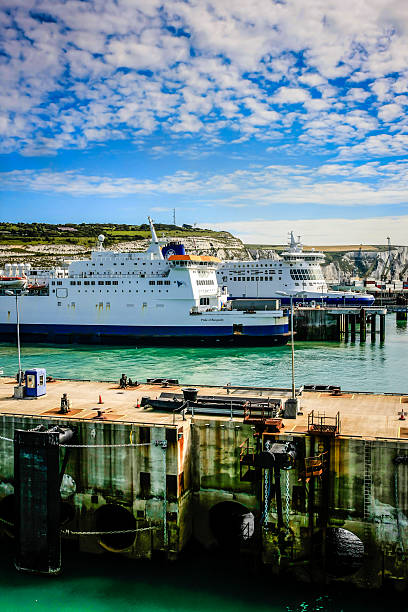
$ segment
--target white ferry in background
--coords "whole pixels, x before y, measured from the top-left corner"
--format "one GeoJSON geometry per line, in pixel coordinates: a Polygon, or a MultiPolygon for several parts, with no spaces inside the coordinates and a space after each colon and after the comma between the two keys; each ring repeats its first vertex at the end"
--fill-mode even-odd
{"type": "Polygon", "coordinates": [[[349,291],[329,291],[322,272],[321,265],[325,259],[324,253],[316,251],[305,252],[299,238],[296,242],[292,231],[289,247],[274,259],[259,259],[251,261],[235,260],[222,262],[217,271],[218,284],[227,286],[230,300],[241,298],[254,299],[259,298],[270,299],[280,299],[282,305],[289,305],[291,294],[295,304],[311,305],[344,306],[371,306],[375,299],[373,295],[349,291]]]}
{"type": "MultiPolygon", "coordinates": [[[[90,260],[74,260],[65,268],[37,271],[27,266],[27,290],[23,291],[19,300],[20,316],[20,331],[23,340],[51,342],[70,342],[74,341],[122,344],[156,343],[187,344],[202,342],[266,345],[286,344],[288,337],[288,320],[281,310],[263,312],[239,311],[227,308],[227,293],[217,285],[216,270],[221,260],[208,256],[186,255],[182,245],[171,244],[161,249],[152,222],[149,218],[152,236],[149,248],[143,253],[125,253],[103,250],[104,236],[99,237],[99,250],[92,252],[90,260]]],[[[0,338],[14,340],[16,336],[16,299],[0,287],[0,338]]]]}

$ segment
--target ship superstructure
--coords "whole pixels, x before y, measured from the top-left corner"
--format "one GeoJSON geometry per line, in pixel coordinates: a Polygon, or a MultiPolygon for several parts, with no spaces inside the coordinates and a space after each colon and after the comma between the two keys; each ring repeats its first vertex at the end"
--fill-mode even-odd
{"type": "MultiPolygon", "coordinates": [[[[227,292],[217,284],[216,270],[221,261],[214,257],[179,254],[168,251],[165,259],[151,219],[149,219],[152,237],[147,251],[142,253],[114,252],[103,248],[104,236],[99,236],[99,248],[91,253],[91,259],[71,261],[67,270],[63,268],[49,272],[48,277],[42,272],[27,277],[28,290],[19,299],[22,338],[40,341],[68,341],[126,343],[178,341],[185,343],[210,340],[215,342],[225,340],[236,343],[283,344],[287,341],[288,321],[281,310],[258,313],[237,311],[227,308],[227,292]]],[[[15,299],[4,290],[0,290],[0,330],[4,339],[15,337],[16,321],[15,299]]]]}
{"type": "Polygon", "coordinates": [[[367,294],[348,291],[329,291],[322,272],[321,265],[325,259],[324,253],[317,251],[304,251],[300,239],[296,240],[292,231],[289,246],[280,256],[273,259],[239,260],[226,261],[221,264],[217,271],[218,284],[228,286],[229,299],[240,298],[254,299],[259,298],[271,298],[280,299],[282,304],[289,304],[291,295],[295,298],[295,303],[308,305],[369,306],[374,302],[374,296],[367,294]]]}

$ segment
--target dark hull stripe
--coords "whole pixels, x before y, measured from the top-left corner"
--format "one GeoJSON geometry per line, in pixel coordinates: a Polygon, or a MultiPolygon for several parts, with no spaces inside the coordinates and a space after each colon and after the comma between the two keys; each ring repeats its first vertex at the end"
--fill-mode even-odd
{"type": "MultiPolygon", "coordinates": [[[[288,325],[253,326],[249,325],[244,326],[242,334],[233,334],[231,326],[220,327],[198,326],[185,327],[129,326],[79,325],[21,324],[20,331],[22,342],[73,343],[71,342],[107,344],[176,344],[183,345],[209,343],[220,343],[240,345],[269,345],[286,344],[288,340],[288,325]]],[[[9,340],[14,341],[16,337],[16,324],[0,324],[0,337],[5,341],[9,340]]]]}

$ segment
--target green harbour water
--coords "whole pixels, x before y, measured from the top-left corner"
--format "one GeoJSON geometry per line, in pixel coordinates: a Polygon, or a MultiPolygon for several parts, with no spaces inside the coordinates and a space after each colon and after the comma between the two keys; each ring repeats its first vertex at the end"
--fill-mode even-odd
{"type": "MultiPolygon", "coordinates": [[[[222,347],[131,347],[68,345],[27,345],[22,347],[22,368],[45,367],[49,375],[68,379],[119,380],[122,371],[135,380],[157,377],[178,378],[183,384],[241,385],[289,387],[291,383],[291,350],[289,344],[283,347],[240,348],[222,347]]],[[[355,343],[335,342],[295,342],[295,355],[296,385],[309,384],[341,385],[343,390],[408,393],[408,331],[406,323],[396,323],[395,314],[389,314],[386,319],[386,341],[380,344],[378,333],[376,343],[371,343],[369,332],[366,343],[360,344],[358,335],[355,343]]],[[[18,368],[16,346],[9,344],[0,344],[0,367],[6,375],[15,375],[18,368]]]]}
{"type": "MultiPolygon", "coordinates": [[[[378,612],[388,609],[393,612],[407,610],[406,596],[400,597],[395,592],[365,593],[339,584],[327,587],[286,582],[267,573],[258,574],[242,566],[238,559],[224,559],[216,555],[188,553],[176,563],[130,561],[107,553],[98,556],[78,555],[72,551],[63,550],[63,571],[60,576],[51,578],[19,574],[13,567],[11,542],[0,550],[0,612],[18,612],[28,610],[44,612],[126,612],[131,610],[147,612],[181,611],[266,612],[378,612]]],[[[114,347],[71,345],[24,345],[22,349],[22,368],[45,367],[49,375],[64,378],[102,380],[118,380],[122,372],[142,382],[149,377],[173,377],[187,384],[291,386],[291,346],[271,348],[186,348],[114,347]]],[[[296,384],[336,384],[347,390],[408,393],[408,328],[389,314],[386,323],[386,341],[371,343],[369,333],[366,344],[337,342],[329,343],[295,342],[296,384]]],[[[0,367],[6,375],[15,375],[17,368],[16,346],[0,343],[0,367]]]]}
{"type": "Polygon", "coordinates": [[[1,558],[0,592],[0,609],[4,612],[40,611],[45,612],[218,612],[359,612],[363,611],[378,612],[407,612],[406,599],[393,592],[365,592],[340,585],[329,587],[295,583],[265,574],[258,576],[235,560],[206,556],[189,556],[176,562],[132,561],[108,555],[97,556],[64,554],[63,571],[59,576],[53,577],[20,574],[13,568],[10,557],[3,554],[1,558]]]}

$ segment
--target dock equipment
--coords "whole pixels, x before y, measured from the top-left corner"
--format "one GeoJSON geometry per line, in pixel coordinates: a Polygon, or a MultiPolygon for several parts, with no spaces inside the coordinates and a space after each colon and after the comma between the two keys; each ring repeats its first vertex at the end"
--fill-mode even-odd
{"type": "MultiPolygon", "coordinates": [[[[255,445],[251,444],[249,438],[244,441],[240,446],[240,477],[241,481],[255,482],[262,480],[262,471],[264,474],[264,512],[262,520],[263,523],[268,523],[269,507],[272,495],[271,486],[273,474],[273,491],[275,498],[278,528],[283,528],[285,524],[283,516],[282,498],[281,491],[281,470],[287,471],[294,468],[297,453],[296,446],[292,441],[280,441],[276,442],[272,439],[267,438],[273,434],[265,432],[262,445],[256,437],[258,435],[255,432],[254,437],[256,441],[255,445]]],[[[289,482],[286,478],[287,489],[286,496],[286,528],[288,528],[289,518],[289,482]]]]}
{"type": "Polygon", "coordinates": [[[340,435],[340,412],[337,412],[336,416],[327,416],[324,414],[316,413],[313,409],[308,415],[308,433],[323,435],[340,435]]]}
{"type": "MultiPolygon", "coordinates": [[[[199,414],[206,415],[238,417],[242,418],[249,414],[253,416],[257,421],[268,418],[274,418],[278,416],[282,408],[282,398],[266,398],[254,397],[248,398],[242,397],[200,396],[194,401],[188,400],[188,404],[185,408],[185,414],[199,414]]],[[[157,400],[149,397],[142,397],[140,405],[143,407],[150,406],[154,409],[168,412],[172,412],[176,409],[181,408],[186,401],[183,395],[169,392],[163,392],[157,400]]]]}
{"type": "Polygon", "coordinates": [[[321,477],[327,460],[327,456],[328,452],[326,451],[316,456],[312,457],[305,457],[305,479],[307,483],[313,477],[321,477]]]}
{"type": "Polygon", "coordinates": [[[64,444],[72,438],[74,433],[72,429],[55,426],[49,429],[42,425],[30,430],[15,430],[14,437],[15,518],[16,537],[15,564],[17,569],[26,572],[52,574],[58,573],[61,569],[60,530],[60,485],[67,461],[67,448],[60,471],[60,444],[64,444]]]}
{"type": "Polygon", "coordinates": [[[25,384],[24,395],[27,397],[39,397],[46,394],[46,370],[43,368],[33,368],[25,371],[25,384]]]}

